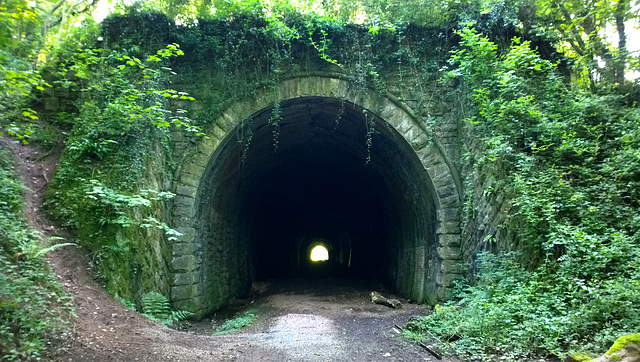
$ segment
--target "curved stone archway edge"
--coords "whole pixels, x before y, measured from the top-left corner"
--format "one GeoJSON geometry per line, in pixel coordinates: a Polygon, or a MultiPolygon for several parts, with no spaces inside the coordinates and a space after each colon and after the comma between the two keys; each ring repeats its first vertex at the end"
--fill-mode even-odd
{"type": "MultiPolygon", "coordinates": [[[[239,125],[257,112],[271,106],[276,102],[305,97],[324,97],[338,99],[355,104],[382,119],[402,136],[421,162],[435,191],[435,204],[437,212],[437,255],[441,261],[436,282],[438,288],[436,300],[444,300],[448,296],[454,280],[461,277],[460,264],[462,260],[460,240],[460,208],[462,193],[459,176],[443,151],[443,147],[434,136],[430,136],[426,126],[409,107],[388,94],[382,95],[372,89],[363,93],[361,88],[357,89],[347,80],[335,75],[319,74],[308,74],[301,76],[292,76],[281,81],[276,88],[264,88],[258,91],[253,98],[236,101],[211,123],[207,130],[208,139],[202,139],[187,150],[176,172],[174,188],[175,195],[171,226],[183,234],[173,246],[172,265],[174,276],[171,292],[171,299],[175,306],[189,310],[198,304],[198,262],[194,253],[197,248],[195,224],[198,194],[203,176],[215,152],[227,137],[232,136],[239,125]]],[[[425,266],[423,262],[415,271],[424,271],[425,266]]]]}

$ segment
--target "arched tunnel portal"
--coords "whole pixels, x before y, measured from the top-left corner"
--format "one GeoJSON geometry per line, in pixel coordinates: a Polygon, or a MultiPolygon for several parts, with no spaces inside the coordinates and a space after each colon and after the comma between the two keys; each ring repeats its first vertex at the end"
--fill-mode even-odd
{"type": "Polygon", "coordinates": [[[347,95],[335,96],[340,81],[316,80],[315,86],[302,87],[304,79],[293,86],[284,84],[276,104],[279,121],[274,125],[274,104],[260,99],[238,106],[218,119],[211,128],[211,139],[204,141],[184,161],[178,175],[173,223],[184,236],[173,248],[174,281],[171,298],[177,307],[201,314],[220,308],[230,299],[248,292],[252,281],[279,278],[347,277],[382,280],[408,298],[420,301],[434,301],[442,298],[457,272],[454,266],[459,260],[458,189],[449,165],[425,131],[408,113],[386,98],[362,100],[347,95]],[[327,261],[315,262],[310,261],[311,249],[320,244],[328,251],[327,261]]]}

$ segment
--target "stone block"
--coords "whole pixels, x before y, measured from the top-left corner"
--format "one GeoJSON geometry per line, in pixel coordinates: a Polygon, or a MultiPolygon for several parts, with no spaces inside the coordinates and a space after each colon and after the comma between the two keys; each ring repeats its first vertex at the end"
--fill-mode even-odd
{"type": "Polygon", "coordinates": [[[449,288],[441,286],[440,285],[437,289],[437,300],[441,302],[449,300],[452,298],[454,293],[453,288],[449,288]]]}
{"type": "Polygon", "coordinates": [[[59,103],[58,98],[54,97],[46,97],[48,98],[44,98],[44,109],[47,111],[51,110],[52,111],[58,110],[59,108],[59,103]]]}
{"type": "Polygon", "coordinates": [[[458,246],[441,246],[436,249],[438,257],[443,260],[461,260],[462,256],[462,251],[460,247],[458,246]]]}
{"type": "Polygon", "coordinates": [[[392,103],[387,101],[386,103],[385,101],[382,109],[380,113],[381,118],[382,118],[391,124],[395,124],[394,119],[399,119],[399,109],[396,105],[392,103]]]}
{"type": "Polygon", "coordinates": [[[462,261],[446,259],[448,260],[442,260],[441,265],[441,271],[444,275],[449,274],[462,274],[464,270],[464,267],[461,262],[462,261]]]}
{"type": "Polygon", "coordinates": [[[174,275],[173,286],[180,286],[194,284],[196,283],[196,274],[193,272],[187,272],[185,273],[177,273],[174,275]]]}
{"type": "Polygon", "coordinates": [[[174,222],[174,227],[181,227],[188,226],[186,227],[192,226],[190,222],[186,222],[186,221],[190,221],[194,218],[195,210],[193,207],[189,207],[184,205],[176,205],[173,210],[173,216],[172,220],[174,221],[181,220],[185,222],[179,225],[174,222]]]}
{"type": "Polygon", "coordinates": [[[183,184],[178,184],[176,190],[176,194],[179,195],[191,197],[195,198],[198,190],[197,187],[187,185],[183,184]]]}
{"type": "Polygon", "coordinates": [[[220,140],[226,136],[227,132],[222,129],[219,125],[216,125],[213,130],[213,134],[207,139],[202,140],[198,147],[198,152],[200,155],[196,160],[198,164],[206,167],[208,163],[209,156],[213,153],[220,143],[220,140]]]}
{"type": "Polygon", "coordinates": [[[440,206],[444,208],[450,208],[458,206],[460,202],[460,197],[456,194],[448,196],[439,198],[440,206]]]}
{"type": "Polygon", "coordinates": [[[53,94],[57,97],[62,98],[66,98],[70,97],[70,91],[68,88],[58,87],[56,88],[54,88],[54,90],[53,94]]]}
{"type": "MultiPolygon", "coordinates": [[[[430,165],[426,168],[431,178],[434,179],[434,180],[444,175],[449,175],[450,171],[448,165],[445,163],[438,163],[440,164],[430,165]]],[[[435,185],[435,180],[434,182],[435,185]]]]}
{"type": "Polygon", "coordinates": [[[195,176],[199,178],[204,174],[206,168],[204,166],[197,164],[193,162],[186,162],[182,168],[181,172],[189,174],[195,176]]]}
{"type": "MultiPolygon", "coordinates": [[[[179,300],[173,301],[171,302],[171,306],[176,310],[185,310],[192,313],[196,314],[196,317],[198,317],[197,312],[200,308],[200,304],[199,306],[197,299],[186,299],[184,300],[179,300]]],[[[171,299],[173,299],[173,296],[171,296],[171,299]]]]}
{"type": "Polygon", "coordinates": [[[413,122],[412,122],[410,126],[406,131],[402,133],[403,136],[410,144],[412,140],[417,138],[419,134],[424,134],[423,130],[413,122]]]}
{"type": "Polygon", "coordinates": [[[183,242],[181,243],[177,243],[173,245],[172,250],[173,256],[178,257],[188,255],[194,255],[194,254],[196,250],[197,249],[195,244],[190,242],[183,242]]]}
{"type": "Polygon", "coordinates": [[[186,173],[182,173],[180,177],[180,183],[186,185],[196,187],[198,186],[200,182],[200,178],[197,177],[193,175],[186,173]]]}
{"type": "Polygon", "coordinates": [[[171,298],[174,302],[179,301],[193,299],[198,296],[198,289],[196,284],[191,284],[189,285],[185,285],[175,286],[171,288],[171,298]]]}
{"type": "Polygon", "coordinates": [[[330,95],[336,98],[340,98],[344,95],[343,91],[343,87],[341,87],[341,83],[342,81],[336,78],[326,78],[330,81],[329,82],[330,95]]]}
{"type": "Polygon", "coordinates": [[[454,234],[456,233],[452,234],[439,234],[438,237],[439,242],[439,246],[444,247],[457,247],[461,246],[461,238],[460,234],[454,234]]]}
{"type": "Polygon", "coordinates": [[[436,232],[438,234],[456,234],[460,233],[460,222],[458,221],[447,221],[445,222],[441,222],[438,226],[436,232]]]}
{"type": "Polygon", "coordinates": [[[454,195],[459,199],[463,199],[462,198],[458,191],[459,191],[458,188],[455,183],[451,182],[444,186],[437,189],[439,190],[437,190],[439,198],[445,198],[454,195]]]}
{"type": "Polygon", "coordinates": [[[404,112],[402,111],[397,115],[399,116],[397,122],[394,123],[390,121],[392,124],[400,134],[404,135],[414,126],[414,122],[412,118],[404,112]]]}
{"type": "Polygon", "coordinates": [[[444,163],[444,159],[438,148],[434,144],[430,144],[429,146],[425,148],[425,150],[424,154],[420,155],[422,160],[428,165],[437,165],[443,163],[444,163]]]}
{"type": "Polygon", "coordinates": [[[425,147],[430,143],[429,139],[425,133],[424,133],[421,129],[419,134],[409,142],[414,150],[419,150],[425,147]]]}
{"type": "MultiPolygon", "coordinates": [[[[227,136],[228,132],[221,128],[219,124],[216,124],[213,128],[213,136],[211,139],[223,139],[227,136]]],[[[215,147],[209,147],[207,150],[207,154],[211,154],[217,145],[216,143],[215,147]]]]}
{"type": "Polygon", "coordinates": [[[441,222],[455,221],[459,221],[460,219],[460,212],[459,208],[442,208],[438,210],[437,211],[437,220],[441,222]]]}
{"type": "Polygon", "coordinates": [[[195,204],[195,198],[189,196],[177,195],[174,199],[173,203],[174,207],[182,207],[193,208],[195,204]]]}
{"type": "Polygon", "coordinates": [[[195,255],[184,255],[182,256],[174,257],[172,261],[172,267],[175,272],[186,272],[195,270],[197,265],[197,261],[195,255]]]}
{"type": "Polygon", "coordinates": [[[447,172],[448,173],[442,173],[438,175],[434,176],[431,177],[433,183],[436,189],[439,190],[455,184],[452,177],[451,178],[451,174],[447,172]]]}
{"type": "Polygon", "coordinates": [[[454,287],[454,281],[463,279],[463,275],[451,273],[452,274],[444,274],[442,277],[442,282],[441,286],[446,288],[450,288],[454,287]]]}
{"type": "Polygon", "coordinates": [[[179,238],[182,243],[190,243],[194,240],[196,232],[195,228],[191,227],[179,227],[175,229],[183,235],[179,238]]]}
{"type": "Polygon", "coordinates": [[[312,95],[310,89],[312,88],[310,85],[310,78],[296,78],[297,84],[296,91],[297,89],[296,96],[301,97],[309,96],[312,95]]]}

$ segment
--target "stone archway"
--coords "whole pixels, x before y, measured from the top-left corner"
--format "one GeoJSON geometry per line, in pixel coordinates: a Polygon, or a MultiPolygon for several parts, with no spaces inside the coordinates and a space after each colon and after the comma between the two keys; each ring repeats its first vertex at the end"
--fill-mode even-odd
{"type": "Polygon", "coordinates": [[[456,172],[444,155],[437,139],[430,138],[428,131],[409,108],[389,95],[355,92],[347,80],[323,75],[309,75],[282,80],[276,90],[258,92],[255,98],[236,102],[211,123],[208,132],[210,139],[202,140],[187,151],[177,171],[172,226],[184,235],[173,246],[172,265],[174,276],[170,297],[175,306],[201,315],[221,307],[231,298],[247,292],[253,279],[293,274],[300,238],[336,239],[349,238],[349,265],[337,263],[346,274],[385,279],[401,294],[416,301],[434,302],[445,298],[453,280],[461,275],[457,265],[461,260],[459,214],[461,191],[456,172]],[[274,102],[278,102],[282,112],[278,150],[274,152],[272,129],[267,126],[274,102]],[[242,148],[236,141],[246,119],[253,123],[253,140],[242,162],[242,148]],[[364,134],[369,130],[367,124],[373,124],[376,134],[368,151],[364,134]],[[371,163],[364,165],[367,154],[371,157],[371,163]]]}

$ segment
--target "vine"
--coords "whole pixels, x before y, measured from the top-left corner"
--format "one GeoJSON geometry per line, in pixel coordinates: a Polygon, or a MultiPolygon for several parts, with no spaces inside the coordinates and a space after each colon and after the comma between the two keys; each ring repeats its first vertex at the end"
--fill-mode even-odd
{"type": "Polygon", "coordinates": [[[280,125],[282,121],[282,112],[279,101],[277,101],[273,104],[271,115],[268,121],[268,125],[273,126],[272,135],[272,139],[274,151],[277,151],[279,143],[280,125]]]}

